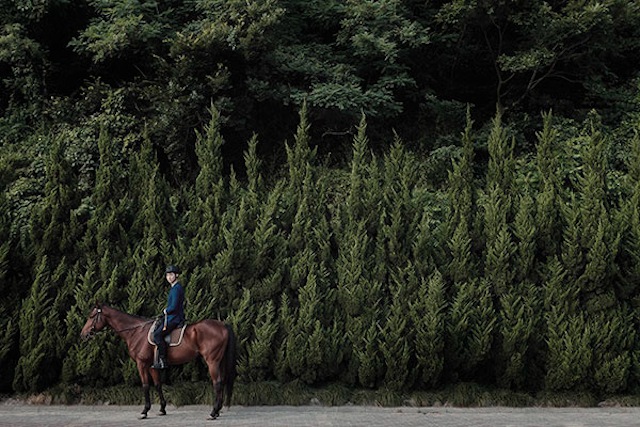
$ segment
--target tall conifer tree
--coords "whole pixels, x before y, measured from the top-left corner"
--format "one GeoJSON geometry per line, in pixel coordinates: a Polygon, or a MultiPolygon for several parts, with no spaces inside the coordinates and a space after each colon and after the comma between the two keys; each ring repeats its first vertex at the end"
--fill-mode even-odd
{"type": "Polygon", "coordinates": [[[29,296],[22,303],[22,309],[19,320],[20,340],[20,358],[17,365],[13,385],[14,389],[18,391],[40,391],[58,379],[56,346],[60,338],[59,334],[60,330],[59,314],[55,311],[53,303],[56,293],[52,283],[48,257],[44,254],[41,258],[29,296]]]}
{"type": "Polygon", "coordinates": [[[543,129],[536,134],[538,142],[536,148],[536,166],[541,182],[541,187],[536,196],[536,217],[537,239],[543,255],[547,257],[559,255],[559,240],[557,236],[561,234],[560,202],[560,187],[557,160],[558,155],[557,142],[557,132],[553,127],[553,121],[552,112],[543,114],[543,129]]]}
{"type": "Polygon", "coordinates": [[[441,273],[437,269],[429,279],[422,277],[416,300],[410,302],[410,309],[409,313],[414,334],[414,344],[416,363],[414,374],[418,386],[435,387],[440,383],[444,364],[444,351],[447,303],[443,278],[441,273]]]}

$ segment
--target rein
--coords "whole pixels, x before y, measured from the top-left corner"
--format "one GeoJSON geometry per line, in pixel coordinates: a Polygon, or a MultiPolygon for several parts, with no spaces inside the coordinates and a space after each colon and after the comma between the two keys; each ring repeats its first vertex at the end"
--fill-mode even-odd
{"type": "Polygon", "coordinates": [[[145,321],[145,322],[135,326],[118,330],[112,329],[113,331],[117,333],[131,330],[139,328],[144,326],[150,323],[152,323],[154,322],[153,318],[152,320],[145,321]]]}
{"type": "MultiPolygon", "coordinates": [[[[90,331],[90,336],[95,336],[96,334],[95,328],[97,324],[102,313],[102,308],[97,308],[96,313],[92,316],[93,320],[90,331]]],[[[111,327],[112,330],[117,333],[132,330],[137,329],[155,321],[152,319],[147,321],[146,321],[135,326],[130,327],[121,329],[120,330],[116,330],[111,327]]]]}

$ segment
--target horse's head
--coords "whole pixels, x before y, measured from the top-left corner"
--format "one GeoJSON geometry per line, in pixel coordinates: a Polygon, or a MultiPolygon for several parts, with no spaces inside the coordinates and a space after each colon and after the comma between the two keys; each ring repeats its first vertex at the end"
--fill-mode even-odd
{"type": "Polygon", "coordinates": [[[96,303],[95,307],[91,311],[86,322],[81,331],[80,335],[83,340],[90,338],[97,332],[103,329],[107,325],[107,321],[105,316],[103,312],[103,308],[101,304],[96,303]]]}

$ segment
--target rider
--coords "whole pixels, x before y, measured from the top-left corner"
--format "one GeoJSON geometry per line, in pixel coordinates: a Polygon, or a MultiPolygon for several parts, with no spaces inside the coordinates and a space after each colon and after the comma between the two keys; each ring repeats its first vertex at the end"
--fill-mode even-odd
{"type": "Polygon", "coordinates": [[[153,333],[154,341],[158,348],[158,360],[152,367],[156,369],[165,369],[168,367],[167,358],[167,345],[165,342],[164,337],[170,334],[172,330],[185,320],[184,309],[185,294],[184,289],[178,281],[178,277],[181,272],[177,266],[170,265],[166,268],[165,277],[171,286],[168,297],[167,307],[163,310],[164,318],[163,322],[157,326],[153,333]]]}

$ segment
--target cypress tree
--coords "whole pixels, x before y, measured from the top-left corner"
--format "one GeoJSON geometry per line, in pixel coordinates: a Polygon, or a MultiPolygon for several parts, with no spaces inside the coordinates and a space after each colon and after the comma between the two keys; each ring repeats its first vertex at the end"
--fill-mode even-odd
{"type": "Polygon", "coordinates": [[[493,286],[494,291],[499,297],[512,290],[515,273],[513,266],[513,258],[516,251],[516,248],[511,238],[511,235],[506,224],[503,223],[494,241],[488,242],[487,255],[485,269],[485,277],[493,286]]]}
{"type": "Polygon", "coordinates": [[[15,337],[17,337],[16,326],[19,310],[19,305],[14,302],[20,298],[10,274],[10,260],[13,241],[10,237],[10,222],[8,204],[5,196],[4,189],[0,188],[0,292],[3,296],[0,307],[0,389],[4,390],[10,388],[11,384],[13,368],[15,364],[17,345],[15,337]]]}
{"type": "MultiPolygon", "coordinates": [[[[324,268],[328,268],[332,263],[332,259],[329,238],[330,231],[327,219],[326,180],[317,181],[310,165],[307,165],[307,170],[295,216],[292,223],[288,243],[288,250],[292,258],[292,265],[296,264],[299,254],[308,249],[314,253],[324,268]]],[[[295,281],[291,285],[295,288],[295,281]]]]}
{"type": "Polygon", "coordinates": [[[367,260],[367,251],[369,244],[369,239],[366,233],[364,223],[361,222],[354,234],[348,237],[339,253],[336,265],[338,280],[338,299],[341,306],[347,316],[354,317],[361,316],[366,306],[362,303],[372,297],[375,301],[376,296],[366,292],[366,282],[367,272],[370,271],[370,266],[367,260]]]}
{"type": "Polygon", "coordinates": [[[613,275],[615,270],[612,264],[617,254],[621,236],[612,229],[606,198],[606,155],[606,143],[600,131],[596,130],[592,122],[586,146],[583,155],[583,171],[579,176],[580,190],[579,208],[580,218],[580,240],[585,263],[584,268],[577,280],[582,292],[582,297],[587,313],[593,313],[610,309],[617,305],[617,300],[612,283],[615,279],[613,275]]]}
{"type": "Polygon", "coordinates": [[[222,248],[222,219],[225,204],[228,200],[228,196],[223,175],[222,147],[225,143],[221,133],[222,120],[219,110],[212,104],[209,110],[211,117],[203,132],[196,131],[196,141],[195,148],[198,164],[200,169],[196,178],[196,184],[193,191],[186,195],[188,207],[185,223],[185,239],[187,243],[188,257],[193,266],[203,266],[211,263],[211,259],[222,248]]]}
{"type": "Polygon", "coordinates": [[[454,295],[448,315],[445,354],[449,373],[454,381],[458,379],[479,378],[474,375],[475,371],[481,363],[488,361],[496,327],[497,319],[489,284],[486,280],[482,279],[459,284],[454,295]]]}
{"type": "Polygon", "coordinates": [[[419,385],[434,387],[439,384],[444,366],[444,351],[447,302],[445,296],[445,287],[442,274],[436,269],[428,280],[422,277],[416,298],[409,304],[409,314],[414,331],[414,340],[413,347],[415,351],[416,365],[414,376],[418,381],[419,385]]]}
{"type": "Polygon", "coordinates": [[[36,266],[35,279],[31,285],[29,295],[23,302],[19,322],[20,336],[26,340],[20,342],[20,356],[13,381],[14,389],[24,391],[35,391],[47,386],[59,378],[59,361],[57,349],[59,344],[60,314],[65,312],[70,302],[70,296],[75,283],[61,283],[57,288],[53,286],[51,272],[53,268],[64,271],[68,268],[64,263],[71,263],[76,257],[75,245],[83,230],[78,222],[74,210],[79,205],[72,168],[65,156],[65,145],[61,137],[54,139],[51,149],[45,163],[46,178],[45,189],[45,196],[40,205],[34,208],[31,219],[30,232],[36,255],[36,266]],[[49,367],[43,372],[39,372],[43,366],[49,367]]]}
{"type": "MultiPolygon", "coordinates": [[[[251,293],[249,289],[244,288],[241,296],[233,305],[233,307],[228,314],[225,321],[232,326],[236,336],[238,337],[238,346],[237,351],[239,363],[238,369],[238,373],[248,374],[250,371],[249,366],[247,345],[252,334],[252,325],[254,325],[257,314],[257,309],[253,302],[251,293]]],[[[246,380],[246,378],[241,379],[246,380]]]]}
{"type": "Polygon", "coordinates": [[[129,234],[131,239],[140,236],[129,246],[131,253],[127,257],[131,274],[127,289],[128,295],[128,312],[144,315],[156,315],[162,306],[166,293],[166,283],[163,279],[163,271],[172,253],[171,242],[175,239],[176,224],[174,217],[174,209],[169,200],[170,194],[168,185],[162,174],[150,139],[145,133],[140,151],[134,157],[134,163],[130,177],[130,185],[137,186],[131,200],[136,208],[133,212],[135,220],[129,234]]]}
{"type": "Polygon", "coordinates": [[[591,346],[591,331],[588,324],[581,313],[572,315],[561,311],[558,306],[552,306],[550,310],[546,313],[548,350],[547,355],[547,369],[545,377],[545,387],[549,390],[555,391],[584,389],[589,376],[594,352],[591,346]]]}
{"type": "Polygon", "coordinates": [[[393,298],[380,339],[380,351],[386,368],[384,378],[384,383],[389,389],[398,391],[402,390],[409,379],[409,360],[411,352],[410,343],[411,337],[407,334],[408,329],[405,302],[401,296],[402,290],[398,289],[393,298]]]}
{"type": "Polygon", "coordinates": [[[341,312],[349,351],[345,356],[348,362],[346,381],[354,384],[359,381],[363,385],[367,387],[375,386],[381,370],[377,338],[379,332],[377,328],[378,321],[377,314],[381,308],[380,303],[382,295],[382,283],[371,278],[372,267],[369,261],[370,245],[365,223],[361,221],[355,230],[347,229],[353,233],[341,237],[340,248],[336,265],[336,270],[338,283],[337,292],[338,301],[341,310],[336,313],[341,312]]]}
{"type": "Polygon", "coordinates": [[[505,228],[508,223],[508,216],[510,201],[503,190],[494,183],[492,183],[480,201],[484,215],[484,236],[486,240],[487,249],[495,244],[501,232],[509,232],[505,228]]]}
{"type": "MultiPolygon", "coordinates": [[[[113,140],[105,128],[101,128],[98,143],[100,157],[90,201],[93,209],[91,216],[88,222],[82,245],[85,258],[92,256],[95,262],[121,259],[126,250],[127,242],[126,234],[121,225],[126,224],[125,207],[123,201],[125,197],[124,190],[124,177],[122,166],[116,157],[116,148],[113,140]],[[108,252],[111,257],[104,257],[108,252]]],[[[101,272],[103,277],[111,273],[114,265],[105,263],[104,268],[101,272]]]]}
{"type": "Polygon", "coordinates": [[[558,259],[552,259],[548,265],[547,278],[544,285],[545,331],[545,340],[547,344],[547,357],[545,377],[545,387],[550,390],[573,390],[585,386],[585,381],[589,373],[592,362],[591,333],[582,313],[578,300],[579,290],[574,280],[571,280],[571,274],[558,259]]]}
{"type": "Polygon", "coordinates": [[[515,255],[516,275],[516,280],[522,282],[526,281],[535,283],[536,279],[534,275],[534,268],[536,260],[536,251],[537,247],[536,242],[537,230],[534,217],[534,201],[528,193],[519,198],[518,208],[513,225],[514,235],[517,241],[517,251],[515,255]]]}
{"type": "Polygon", "coordinates": [[[278,298],[282,290],[284,278],[288,268],[289,262],[286,239],[279,227],[278,220],[278,213],[282,196],[282,180],[269,194],[267,201],[261,206],[252,238],[253,245],[252,268],[254,275],[250,280],[253,284],[252,292],[256,301],[265,301],[278,298]]]}
{"type": "Polygon", "coordinates": [[[139,188],[137,204],[140,208],[135,217],[134,227],[142,236],[148,246],[159,247],[163,242],[167,242],[170,238],[168,230],[173,229],[172,207],[169,203],[169,187],[160,172],[159,165],[150,138],[145,134],[140,152],[134,157],[135,167],[130,180],[131,185],[139,188]]]}
{"type": "Polygon", "coordinates": [[[558,155],[556,146],[557,132],[552,125],[553,121],[551,112],[543,114],[543,130],[537,133],[537,139],[536,166],[542,182],[541,190],[536,196],[536,224],[539,246],[544,256],[553,256],[559,254],[559,244],[557,236],[561,234],[561,226],[559,206],[559,184],[557,160],[558,155]]]}
{"type": "Polygon", "coordinates": [[[275,354],[274,350],[275,339],[278,329],[278,325],[276,315],[276,309],[273,301],[269,300],[262,304],[259,309],[253,329],[253,338],[248,345],[247,353],[248,359],[248,367],[249,371],[245,376],[251,381],[263,381],[270,378],[273,374],[275,354]]]}
{"type": "Polygon", "coordinates": [[[418,293],[418,280],[413,266],[410,264],[405,268],[391,275],[391,302],[386,309],[386,314],[380,337],[380,349],[386,369],[384,377],[384,383],[390,390],[401,390],[409,381],[414,382],[409,376],[409,362],[410,355],[415,353],[413,347],[414,333],[408,322],[411,317],[406,315],[410,312],[410,302],[416,300],[418,293]]]}
{"type": "Polygon", "coordinates": [[[392,272],[405,267],[412,257],[412,247],[406,242],[415,242],[417,238],[417,231],[423,208],[412,200],[411,189],[415,188],[417,182],[415,173],[416,167],[414,161],[409,154],[405,152],[398,138],[396,138],[389,154],[385,156],[383,160],[384,180],[382,184],[383,210],[384,214],[380,218],[377,234],[376,245],[377,256],[376,265],[377,272],[375,277],[384,283],[388,282],[392,272]]]}
{"type": "Polygon", "coordinates": [[[213,292],[210,281],[213,274],[209,265],[194,267],[190,272],[188,280],[188,286],[185,286],[185,298],[188,303],[185,308],[185,314],[188,319],[195,321],[207,318],[211,318],[220,317],[218,312],[220,301],[218,301],[218,294],[213,292]]]}
{"type": "Polygon", "coordinates": [[[298,197],[300,197],[307,171],[307,165],[312,165],[316,156],[317,149],[310,149],[310,137],[309,133],[310,127],[308,120],[307,104],[305,100],[299,113],[299,122],[295,137],[295,143],[293,147],[285,144],[287,155],[287,161],[289,169],[288,179],[290,192],[294,197],[294,206],[297,206],[298,197]]]}
{"type": "Polygon", "coordinates": [[[222,316],[226,315],[229,309],[235,306],[241,297],[241,291],[245,289],[254,274],[249,256],[253,249],[251,226],[253,219],[249,217],[246,201],[242,199],[237,206],[230,206],[223,216],[221,232],[223,237],[221,249],[215,256],[211,270],[213,275],[210,279],[215,287],[212,291],[212,295],[216,295],[222,307],[222,316]]]}
{"type": "Polygon", "coordinates": [[[245,165],[247,176],[247,186],[248,196],[252,202],[251,205],[257,208],[259,200],[260,200],[265,192],[264,184],[262,175],[260,171],[261,167],[261,162],[257,154],[257,148],[258,142],[257,135],[254,134],[249,141],[247,151],[245,151],[244,156],[245,165]]]}
{"type": "Polygon", "coordinates": [[[317,379],[323,379],[323,374],[321,370],[323,363],[324,332],[320,312],[321,306],[324,302],[324,297],[317,285],[316,273],[312,270],[308,276],[305,285],[301,287],[298,298],[299,306],[294,315],[292,327],[287,337],[287,360],[291,371],[294,376],[309,384],[313,384],[317,379]]]}
{"type": "Polygon", "coordinates": [[[572,195],[570,201],[563,204],[561,208],[564,221],[561,258],[567,273],[567,280],[573,284],[577,281],[584,269],[584,255],[582,249],[581,240],[583,231],[580,225],[580,214],[574,194],[572,195]]]}
{"type": "Polygon", "coordinates": [[[368,139],[366,133],[367,126],[365,114],[362,114],[360,122],[357,128],[357,132],[353,142],[353,156],[351,162],[350,183],[349,192],[346,201],[346,206],[349,223],[354,223],[366,215],[364,206],[365,180],[367,168],[366,158],[368,147],[368,139]]]}
{"type": "Polygon", "coordinates": [[[453,235],[447,244],[451,254],[451,261],[447,268],[449,276],[454,283],[461,283],[470,280],[474,277],[473,262],[471,251],[472,242],[466,217],[461,217],[453,235]]]}
{"type": "Polygon", "coordinates": [[[616,262],[620,270],[619,276],[622,300],[631,297],[637,298],[640,293],[640,134],[636,131],[630,145],[630,155],[627,163],[628,169],[627,181],[628,187],[627,191],[629,195],[628,200],[622,203],[621,210],[618,221],[621,238],[619,256],[616,262]]]}
{"type": "MultiPolygon", "coordinates": [[[[69,343],[63,358],[62,373],[61,378],[64,384],[71,384],[80,380],[79,366],[86,354],[88,346],[82,346],[78,344],[78,336],[77,332],[86,320],[86,316],[89,312],[89,308],[100,298],[96,295],[96,267],[92,259],[89,258],[82,274],[79,271],[79,263],[76,263],[69,275],[77,282],[74,291],[74,302],[67,311],[64,320],[66,327],[67,334],[64,342],[69,343]]],[[[87,376],[85,380],[95,380],[95,376],[87,376]]],[[[116,369],[116,365],[112,368],[116,369]]]]}
{"type": "Polygon", "coordinates": [[[510,218],[511,200],[510,195],[512,191],[511,186],[514,162],[513,161],[513,144],[509,145],[507,135],[501,121],[501,114],[497,113],[492,123],[492,127],[488,141],[489,159],[486,194],[481,203],[484,213],[484,236],[486,241],[485,268],[484,276],[493,285],[495,294],[500,296],[509,290],[512,285],[513,277],[511,259],[514,251],[511,233],[507,225],[510,218]]]}
{"type": "Polygon", "coordinates": [[[515,254],[516,284],[514,289],[501,304],[503,308],[503,354],[508,357],[502,383],[508,386],[519,388],[526,384],[537,383],[540,378],[540,371],[544,369],[542,360],[544,356],[543,295],[542,287],[537,285],[540,281],[539,273],[535,268],[536,258],[536,235],[537,231],[535,223],[533,201],[534,200],[526,193],[519,198],[518,210],[513,225],[514,235],[517,240],[517,250],[515,254]]]}
{"type": "MultiPolygon", "coordinates": [[[[497,112],[493,120],[490,134],[488,138],[488,142],[489,160],[487,172],[487,188],[494,186],[501,190],[505,197],[511,196],[513,176],[515,168],[515,162],[513,156],[513,151],[515,143],[513,138],[510,143],[506,130],[503,126],[501,113],[497,112]]],[[[509,205],[506,206],[508,211],[509,205]]]]}
{"type": "Polygon", "coordinates": [[[375,388],[382,375],[383,369],[383,361],[380,352],[380,330],[381,326],[377,320],[370,322],[365,320],[365,318],[353,319],[359,324],[355,325],[347,324],[347,330],[351,333],[349,338],[354,345],[353,350],[357,372],[357,379],[360,385],[367,388],[375,388]],[[360,335],[356,337],[355,332],[357,330],[360,335]]]}
{"type": "Polygon", "coordinates": [[[72,223],[73,212],[78,203],[75,179],[71,166],[65,156],[65,144],[60,136],[54,140],[49,154],[45,162],[46,180],[44,191],[45,197],[41,204],[34,209],[30,230],[37,258],[36,262],[38,266],[43,256],[47,255],[52,266],[56,265],[63,256],[72,257],[75,244],[82,230],[78,223],[72,223]]]}
{"type": "Polygon", "coordinates": [[[586,257],[586,265],[583,273],[579,278],[577,282],[583,293],[584,297],[584,307],[588,313],[594,313],[612,308],[617,305],[617,301],[613,286],[607,286],[608,281],[608,270],[611,258],[615,257],[617,250],[617,243],[613,248],[605,242],[605,236],[609,227],[603,224],[604,220],[598,226],[596,234],[593,238],[592,245],[587,252],[586,257]]]}
{"type": "Polygon", "coordinates": [[[473,122],[469,108],[467,108],[467,123],[462,138],[462,156],[459,161],[453,163],[453,168],[449,175],[447,198],[449,202],[449,213],[446,226],[447,234],[446,244],[449,251],[449,261],[444,273],[455,285],[470,280],[476,276],[475,269],[475,263],[471,254],[473,249],[472,244],[471,225],[474,221],[473,206],[475,202],[473,179],[473,159],[474,155],[472,133],[473,122]]]}
{"type": "Polygon", "coordinates": [[[530,347],[537,323],[536,302],[535,288],[521,283],[519,288],[512,289],[501,296],[499,300],[500,308],[500,315],[499,332],[501,348],[500,347],[499,363],[498,384],[503,387],[512,387],[519,388],[524,385],[527,379],[526,370],[529,359],[530,347]]]}
{"type": "Polygon", "coordinates": [[[464,234],[465,230],[457,231],[461,227],[465,228],[468,235],[470,229],[470,225],[473,221],[474,188],[473,183],[473,166],[474,154],[472,130],[473,124],[469,107],[467,107],[466,122],[466,126],[462,136],[462,157],[456,162],[454,161],[452,170],[449,172],[448,193],[449,209],[450,213],[448,217],[448,238],[453,240],[453,236],[456,232],[464,234]]]}
{"type": "MultiPolygon", "coordinates": [[[[198,204],[205,203],[211,207],[216,217],[220,217],[222,213],[222,203],[224,196],[223,167],[222,155],[221,150],[225,142],[221,134],[221,116],[219,110],[212,104],[209,110],[211,117],[209,122],[204,129],[204,135],[196,130],[196,143],[195,148],[200,170],[196,178],[195,195],[198,204]]],[[[254,144],[258,142],[254,139],[254,144]]]]}
{"type": "Polygon", "coordinates": [[[513,191],[512,186],[515,163],[513,159],[513,151],[514,141],[510,144],[505,130],[502,125],[500,112],[494,118],[488,142],[489,158],[486,193],[481,203],[484,209],[484,232],[486,244],[484,278],[490,283],[497,298],[496,361],[498,384],[504,387],[520,386],[525,376],[524,371],[529,343],[529,339],[533,332],[533,308],[526,293],[527,287],[516,281],[515,268],[517,264],[516,252],[518,248],[510,229],[509,224],[512,219],[511,204],[513,191]]]}
{"type": "Polygon", "coordinates": [[[22,303],[22,309],[19,320],[20,342],[20,355],[13,383],[13,388],[18,391],[40,391],[57,379],[56,364],[56,345],[60,337],[58,335],[60,327],[58,316],[53,305],[55,291],[52,286],[51,275],[47,255],[42,255],[29,295],[22,303]]]}
{"type": "Polygon", "coordinates": [[[593,380],[595,390],[609,394],[622,392],[626,390],[629,382],[634,354],[633,350],[636,339],[635,329],[631,313],[625,308],[598,313],[590,319],[592,335],[592,348],[597,349],[593,354],[593,371],[590,376],[593,380]]]}
{"type": "Polygon", "coordinates": [[[277,379],[281,383],[285,383],[291,379],[291,374],[289,370],[289,365],[287,359],[287,342],[288,335],[293,329],[293,316],[291,312],[291,307],[289,301],[289,295],[284,291],[281,295],[280,303],[278,313],[278,318],[279,332],[276,338],[276,342],[279,343],[275,359],[274,373],[277,379]]]}
{"type": "Polygon", "coordinates": [[[581,226],[582,230],[581,241],[583,248],[588,248],[592,247],[601,219],[606,217],[605,195],[606,187],[605,179],[606,173],[606,159],[605,155],[606,147],[605,140],[600,131],[596,129],[594,124],[591,121],[590,132],[586,139],[586,145],[582,153],[582,172],[578,177],[581,226]]]}

